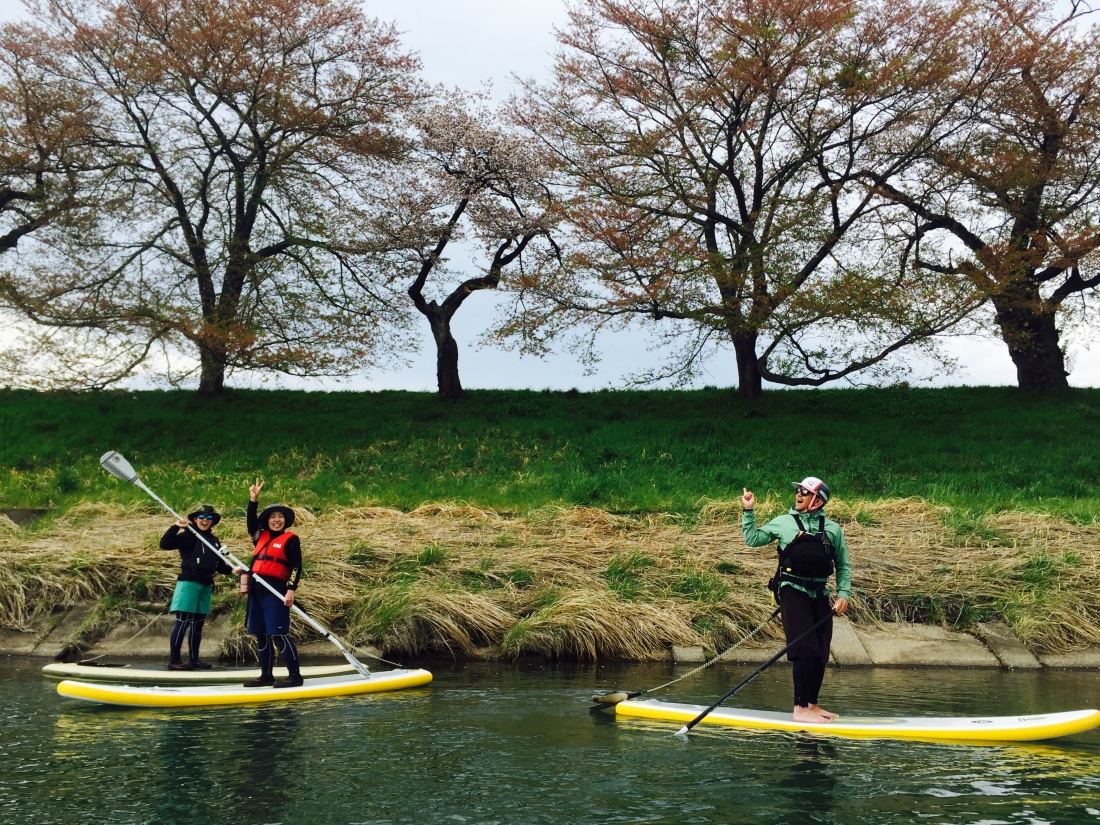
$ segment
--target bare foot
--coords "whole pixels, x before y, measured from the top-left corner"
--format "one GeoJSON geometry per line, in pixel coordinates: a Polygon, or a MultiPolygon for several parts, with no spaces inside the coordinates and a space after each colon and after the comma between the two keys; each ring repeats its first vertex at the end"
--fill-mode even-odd
{"type": "Polygon", "coordinates": [[[818,712],[810,709],[809,707],[795,706],[793,713],[793,720],[797,722],[813,723],[816,724],[827,723],[831,721],[830,717],[825,716],[818,712]]]}
{"type": "Polygon", "coordinates": [[[825,717],[831,720],[838,718],[838,714],[825,710],[816,704],[810,704],[808,709],[825,717]]]}

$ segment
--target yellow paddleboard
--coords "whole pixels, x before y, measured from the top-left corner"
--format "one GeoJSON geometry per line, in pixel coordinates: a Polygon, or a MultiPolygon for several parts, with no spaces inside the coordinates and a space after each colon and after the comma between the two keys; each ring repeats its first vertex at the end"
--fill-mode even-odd
{"type": "Polygon", "coordinates": [[[344,696],[398,690],[426,684],[432,680],[431,672],[421,669],[398,669],[373,673],[367,678],[357,673],[307,679],[301,687],[281,688],[245,688],[241,684],[231,685],[155,686],[121,685],[65,680],[58,683],[57,690],[61,696],[97,703],[135,707],[193,707],[253,704],[344,696]]]}
{"type": "MultiPolygon", "coordinates": [[[[847,717],[843,715],[831,722],[818,724],[793,721],[790,713],[718,707],[698,723],[745,729],[811,733],[853,738],[880,738],[970,743],[974,744],[1049,739],[1083,732],[1100,726],[1100,710],[1088,710],[1028,715],[989,717],[847,717]]],[[[653,700],[627,700],[614,705],[617,716],[659,720],[687,724],[703,712],[707,706],[670,703],[653,700]]]]}

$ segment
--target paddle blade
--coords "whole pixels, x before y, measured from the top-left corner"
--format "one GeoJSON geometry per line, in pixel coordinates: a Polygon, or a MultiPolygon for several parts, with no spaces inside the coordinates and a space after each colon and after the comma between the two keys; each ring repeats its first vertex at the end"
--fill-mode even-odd
{"type": "Polygon", "coordinates": [[[100,459],[101,466],[110,474],[128,483],[137,484],[139,480],[136,472],[127,460],[115,451],[107,451],[100,459]]]}

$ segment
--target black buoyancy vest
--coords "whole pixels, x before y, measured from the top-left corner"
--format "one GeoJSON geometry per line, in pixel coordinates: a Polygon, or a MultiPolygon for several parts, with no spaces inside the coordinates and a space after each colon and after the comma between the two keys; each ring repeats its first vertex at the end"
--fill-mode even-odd
{"type": "Polygon", "coordinates": [[[836,551],[824,529],[824,516],[819,516],[817,533],[808,532],[798,515],[793,515],[800,530],[799,534],[781,550],[779,556],[779,566],[782,577],[794,580],[807,580],[822,581],[828,578],[835,570],[836,551]]]}

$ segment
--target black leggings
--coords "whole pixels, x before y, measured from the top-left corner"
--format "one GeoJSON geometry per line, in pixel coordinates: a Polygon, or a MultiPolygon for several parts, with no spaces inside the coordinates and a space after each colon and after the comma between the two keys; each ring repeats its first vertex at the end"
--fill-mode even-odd
{"type": "MultiPolygon", "coordinates": [[[[802,707],[817,704],[829,657],[832,632],[832,622],[825,622],[813,633],[809,633],[790,650],[788,658],[792,665],[794,693],[794,705],[802,707]]],[[[790,586],[785,586],[780,589],[780,602],[786,639],[789,644],[796,640],[829,614],[831,608],[828,597],[823,594],[813,597],[790,586]]]]}
{"type": "Polygon", "coordinates": [[[181,656],[183,641],[187,640],[190,663],[196,663],[199,659],[199,653],[202,637],[205,614],[176,611],[176,620],[170,635],[170,663],[177,664],[181,663],[181,656]]]}
{"type": "Polygon", "coordinates": [[[263,677],[271,677],[273,672],[276,651],[281,656],[291,678],[300,678],[300,662],[295,644],[289,634],[271,635],[257,635],[258,651],[258,657],[263,677]]]}
{"type": "Polygon", "coordinates": [[[794,705],[804,707],[818,704],[820,689],[824,678],[826,667],[825,661],[817,657],[799,657],[791,659],[793,675],[794,695],[794,705]]]}

